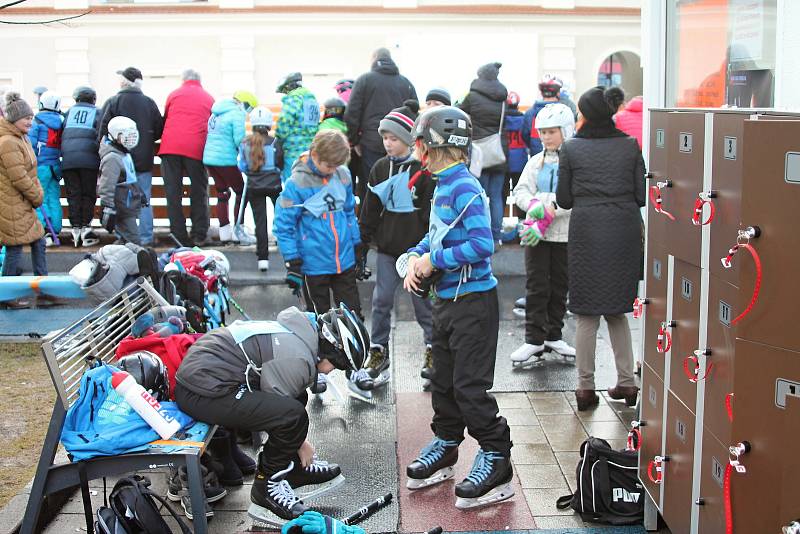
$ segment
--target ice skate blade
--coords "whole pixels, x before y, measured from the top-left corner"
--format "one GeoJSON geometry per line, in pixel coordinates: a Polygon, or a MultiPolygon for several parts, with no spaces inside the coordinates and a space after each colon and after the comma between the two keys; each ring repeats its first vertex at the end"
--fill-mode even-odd
{"type": "Polygon", "coordinates": [[[348,388],[353,396],[357,399],[367,402],[372,399],[372,390],[362,390],[358,388],[356,384],[348,380],[348,388]]]}
{"type": "Polygon", "coordinates": [[[345,482],[345,477],[341,474],[329,481],[320,484],[303,486],[294,489],[296,497],[305,502],[321,496],[331,491],[345,482]]]}
{"type": "Polygon", "coordinates": [[[273,527],[281,527],[287,523],[288,521],[281,518],[269,510],[254,503],[251,503],[248,509],[248,516],[252,518],[254,522],[254,526],[273,527]]]}
{"type": "Polygon", "coordinates": [[[514,491],[509,483],[495,487],[484,495],[476,498],[468,498],[458,497],[456,501],[455,506],[460,509],[469,509],[489,505],[506,500],[514,496],[514,491]]]}
{"type": "Polygon", "coordinates": [[[454,471],[453,467],[446,467],[437,471],[431,476],[425,479],[418,479],[408,478],[406,485],[408,489],[413,490],[425,488],[445,481],[454,477],[454,471]]]}
{"type": "Polygon", "coordinates": [[[512,361],[513,369],[524,369],[541,366],[545,360],[543,354],[545,353],[538,353],[527,360],[523,361],[512,361]]]}
{"type": "Polygon", "coordinates": [[[391,378],[390,372],[388,370],[381,372],[378,376],[373,379],[374,383],[374,389],[382,386],[389,382],[391,378]]]}

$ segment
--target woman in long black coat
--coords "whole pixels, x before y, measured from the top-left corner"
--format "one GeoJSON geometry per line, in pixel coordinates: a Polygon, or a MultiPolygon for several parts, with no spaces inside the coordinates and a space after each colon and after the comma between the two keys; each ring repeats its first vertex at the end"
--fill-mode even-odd
{"type": "Polygon", "coordinates": [[[577,316],[576,355],[578,378],[576,397],[579,410],[585,410],[599,403],[594,381],[596,337],[601,315],[607,320],[618,376],[617,385],[607,391],[612,399],[624,399],[628,405],[635,405],[638,391],[634,381],[632,344],[630,330],[625,313],[630,312],[637,292],[641,258],[641,217],[639,208],[645,204],[645,173],[643,159],[636,140],[615,128],[612,118],[613,111],[606,98],[602,87],[594,87],[581,96],[578,106],[585,121],[576,136],[563,144],[560,152],[559,179],[556,196],[559,207],[572,210],[568,247],[569,309],[577,316]]]}

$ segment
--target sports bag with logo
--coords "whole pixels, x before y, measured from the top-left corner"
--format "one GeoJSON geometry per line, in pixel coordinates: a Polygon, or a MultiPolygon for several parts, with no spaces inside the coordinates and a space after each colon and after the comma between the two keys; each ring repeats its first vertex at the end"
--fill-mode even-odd
{"type": "Polygon", "coordinates": [[[174,517],[183,534],[192,534],[186,524],[176,513],[165,499],[154,492],[149,488],[151,481],[146,477],[134,475],[119,480],[115,485],[110,495],[109,507],[100,507],[97,512],[97,520],[94,525],[96,534],[172,534],[172,531],[159,512],[157,500],[164,505],[165,509],[174,517]]]}
{"type": "Polygon", "coordinates": [[[581,458],[576,469],[577,488],[574,494],[561,497],[555,502],[558,509],[570,507],[580,514],[584,521],[623,525],[641,523],[643,519],[644,490],[637,477],[637,452],[628,450],[620,451],[613,450],[606,440],[590,437],[580,446],[581,458]]]}

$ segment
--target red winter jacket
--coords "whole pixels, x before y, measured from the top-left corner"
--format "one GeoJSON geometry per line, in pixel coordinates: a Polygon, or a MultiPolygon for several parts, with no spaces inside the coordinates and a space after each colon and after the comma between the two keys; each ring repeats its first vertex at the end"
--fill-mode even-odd
{"type": "Polygon", "coordinates": [[[199,81],[193,80],[188,80],[179,88],[175,90],[168,96],[165,107],[164,116],[165,120],[159,155],[176,155],[183,156],[198,160],[202,160],[207,132],[207,125],[214,99],[210,94],[203,89],[199,81]]]}
{"type": "Polygon", "coordinates": [[[171,399],[174,399],[175,383],[175,375],[187,351],[202,334],[176,334],[163,338],[154,333],[141,338],[135,338],[130,335],[121,340],[115,352],[115,360],[132,353],[139,351],[148,351],[157,355],[166,366],[168,373],[171,399]]]}
{"type": "Polygon", "coordinates": [[[643,99],[640,95],[631,99],[626,105],[623,111],[618,112],[614,117],[617,128],[632,137],[636,138],[641,150],[642,144],[643,99]]]}

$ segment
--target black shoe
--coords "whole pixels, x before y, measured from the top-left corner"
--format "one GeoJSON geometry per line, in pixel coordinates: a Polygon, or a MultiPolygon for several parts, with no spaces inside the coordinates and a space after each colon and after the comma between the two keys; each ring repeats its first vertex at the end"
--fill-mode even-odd
{"type": "MultiPolygon", "coordinates": [[[[178,469],[171,468],[168,478],[168,485],[167,498],[172,501],[176,502],[181,500],[181,490],[185,488],[188,492],[188,478],[186,466],[182,466],[178,469]]],[[[227,490],[219,484],[216,474],[201,464],[201,473],[203,478],[204,488],[206,499],[209,503],[217,502],[227,495],[227,490]]]]}
{"type": "Polygon", "coordinates": [[[254,473],[256,469],[256,462],[239,447],[235,431],[229,431],[231,456],[232,456],[234,461],[243,475],[249,475],[254,473]]]}
{"type": "Polygon", "coordinates": [[[454,441],[448,441],[435,437],[420,453],[417,459],[407,466],[407,475],[409,479],[406,486],[410,489],[420,489],[443,481],[453,477],[453,470],[452,466],[456,464],[458,459],[458,443],[454,441]]]}
{"type": "Polygon", "coordinates": [[[216,462],[215,466],[221,466],[221,470],[216,471],[219,481],[225,486],[238,486],[243,485],[243,473],[234,458],[231,448],[231,439],[230,432],[226,429],[222,428],[218,428],[211,440],[208,447],[208,452],[216,462]]]}
{"type": "Polygon", "coordinates": [[[428,345],[425,351],[425,360],[422,368],[420,374],[421,378],[428,380],[432,379],[433,373],[433,361],[432,346],[428,345]]]}
{"type": "Polygon", "coordinates": [[[390,366],[389,353],[389,349],[385,346],[378,345],[370,347],[368,357],[364,365],[365,368],[373,380],[377,380],[381,374],[388,370],[390,366]]]}
{"type": "Polygon", "coordinates": [[[319,460],[314,458],[312,464],[307,467],[303,468],[298,459],[294,463],[294,468],[286,477],[286,479],[295,491],[297,496],[304,501],[317,497],[331,490],[346,481],[342,475],[340,467],[338,465],[319,460]]]}
{"type": "Polygon", "coordinates": [[[479,449],[477,456],[470,472],[464,480],[455,486],[455,493],[457,497],[456,507],[463,509],[490,504],[510,498],[514,493],[510,486],[513,475],[513,471],[510,458],[502,455],[501,453],[479,449]]]}
{"type": "Polygon", "coordinates": [[[250,497],[252,504],[247,513],[255,519],[268,522],[273,520],[271,514],[284,521],[288,521],[297,517],[309,509],[296,495],[286,478],[289,473],[294,469],[294,463],[290,462],[286,469],[270,475],[261,470],[257,470],[250,497]]]}

